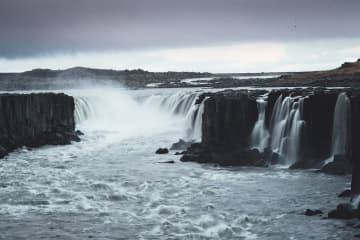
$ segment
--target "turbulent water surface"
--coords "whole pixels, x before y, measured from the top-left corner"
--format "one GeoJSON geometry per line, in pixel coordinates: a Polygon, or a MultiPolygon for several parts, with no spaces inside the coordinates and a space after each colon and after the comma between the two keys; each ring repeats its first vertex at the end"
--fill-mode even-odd
{"type": "Polygon", "coordinates": [[[349,177],[332,176],[306,171],[299,171],[277,168],[221,168],[213,166],[179,162],[179,157],[172,152],[168,155],[155,155],[154,151],[159,147],[168,147],[180,138],[199,138],[188,133],[195,126],[196,118],[192,104],[197,94],[184,92],[144,90],[128,92],[123,90],[118,92],[110,91],[76,91],[68,93],[76,97],[78,128],[85,133],[81,142],[66,146],[47,146],[37,149],[21,149],[0,160],[0,239],[194,239],[351,239],[354,233],[348,222],[323,219],[319,217],[307,217],[303,215],[305,208],[318,208],[327,211],[335,207],[339,200],[335,195],[349,185],[349,177]],[[174,160],[176,164],[163,164],[158,162],[174,160]],[[173,99],[185,98],[184,103],[180,104],[173,99]]]}

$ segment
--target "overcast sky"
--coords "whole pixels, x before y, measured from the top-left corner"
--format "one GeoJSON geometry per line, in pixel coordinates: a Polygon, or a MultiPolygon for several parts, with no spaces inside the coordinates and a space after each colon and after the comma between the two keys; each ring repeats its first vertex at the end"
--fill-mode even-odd
{"type": "Polygon", "coordinates": [[[346,60],[354,60],[360,57],[360,0],[354,0],[131,0],[0,0],[0,71],[21,71],[39,67],[64,68],[81,65],[83,66],[120,69],[127,68],[143,68],[156,71],[179,70],[229,72],[295,70],[306,70],[332,67],[346,60]]]}

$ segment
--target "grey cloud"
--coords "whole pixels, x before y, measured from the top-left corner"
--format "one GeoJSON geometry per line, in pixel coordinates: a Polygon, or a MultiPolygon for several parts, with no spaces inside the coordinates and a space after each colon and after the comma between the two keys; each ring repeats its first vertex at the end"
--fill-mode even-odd
{"type": "Polygon", "coordinates": [[[0,0],[0,57],[23,57],[60,52],[79,51],[124,50],[199,45],[241,41],[278,41],[301,40],[329,38],[351,38],[360,37],[360,33],[357,29],[360,21],[360,0],[354,0],[207,0],[32,0],[0,0]]]}

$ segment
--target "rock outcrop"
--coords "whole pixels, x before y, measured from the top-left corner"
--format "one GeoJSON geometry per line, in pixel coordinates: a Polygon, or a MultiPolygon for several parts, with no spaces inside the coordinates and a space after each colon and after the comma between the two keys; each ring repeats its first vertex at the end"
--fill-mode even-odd
{"type": "Polygon", "coordinates": [[[328,214],[328,218],[343,219],[347,219],[360,218],[360,214],[359,210],[355,208],[349,203],[342,203],[338,205],[336,209],[329,212],[328,214]]]}
{"type": "Polygon", "coordinates": [[[180,161],[194,161],[202,163],[208,162],[223,165],[262,165],[260,154],[257,150],[253,151],[248,149],[249,145],[249,138],[253,127],[257,119],[258,115],[256,96],[264,92],[259,91],[250,93],[246,91],[225,91],[225,92],[207,95],[211,97],[204,101],[204,110],[202,124],[202,140],[201,144],[193,144],[185,153],[180,161]]]}
{"type": "Polygon", "coordinates": [[[351,118],[353,125],[352,123],[351,133],[352,131],[351,138],[352,147],[351,150],[351,162],[353,167],[351,191],[355,194],[360,194],[360,91],[357,91],[359,92],[354,93],[351,98],[351,118]]]}
{"type": "Polygon", "coordinates": [[[166,148],[158,148],[155,153],[158,154],[168,154],[169,152],[170,151],[166,148]]]}
{"type": "Polygon", "coordinates": [[[2,157],[11,151],[22,146],[33,147],[37,147],[48,144],[53,145],[61,145],[68,144],[72,141],[80,141],[78,134],[75,130],[74,111],[74,99],[64,94],[44,93],[36,94],[0,94],[0,155],[2,157]]]}
{"type": "MultiPolygon", "coordinates": [[[[267,92],[262,91],[240,91],[228,91],[206,94],[207,99],[205,100],[202,127],[202,140],[200,144],[193,145],[186,151],[181,160],[188,161],[215,163],[222,165],[244,165],[263,166],[281,162],[282,157],[269,142],[267,148],[261,152],[252,150],[250,136],[259,115],[257,104],[257,98],[267,92]]],[[[271,131],[271,123],[275,110],[276,101],[281,97],[284,101],[288,97],[296,100],[291,104],[298,107],[291,110],[291,106],[284,106],[284,113],[289,119],[294,118],[293,111],[299,109],[304,126],[298,134],[299,148],[296,153],[298,158],[291,168],[322,168],[326,159],[333,158],[332,163],[324,168],[324,172],[340,174],[352,173],[350,160],[355,170],[358,166],[358,159],[360,159],[360,153],[356,152],[360,147],[350,146],[351,145],[360,144],[360,129],[357,125],[348,137],[346,152],[344,156],[333,156],[332,149],[332,141],[335,106],[340,93],[346,91],[351,100],[352,122],[360,122],[360,101],[356,90],[348,90],[335,89],[335,90],[307,88],[308,89],[285,89],[271,91],[267,93],[267,104],[265,112],[265,123],[270,135],[277,133],[271,131]]],[[[295,139],[290,139],[292,124],[291,120],[283,129],[285,136],[281,146],[292,143],[295,139]]],[[[356,172],[353,178],[359,178],[356,172]]],[[[360,187],[355,183],[354,189],[360,187]]]]}

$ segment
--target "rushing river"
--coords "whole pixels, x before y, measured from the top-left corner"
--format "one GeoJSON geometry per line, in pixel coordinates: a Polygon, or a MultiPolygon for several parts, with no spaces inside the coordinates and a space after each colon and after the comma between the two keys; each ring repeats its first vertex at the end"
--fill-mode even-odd
{"type": "Polygon", "coordinates": [[[180,138],[200,138],[189,133],[189,129],[196,132],[192,105],[197,93],[179,92],[175,90],[143,90],[131,91],[121,90],[87,91],[69,91],[77,100],[77,108],[82,106],[83,110],[77,109],[77,127],[85,133],[81,142],[66,146],[47,146],[32,150],[24,148],[10,154],[0,161],[0,239],[206,239],[352,239],[354,232],[350,222],[303,216],[306,208],[318,208],[326,212],[334,208],[340,202],[337,193],[349,186],[350,177],[325,175],[308,171],[300,171],[277,168],[222,168],[214,166],[180,162],[174,151],[167,155],[153,154],[158,147],[168,147],[180,138]],[[181,106],[174,107],[174,100],[186,95],[181,106]],[[176,164],[166,164],[158,162],[174,160],[176,164]]]}

